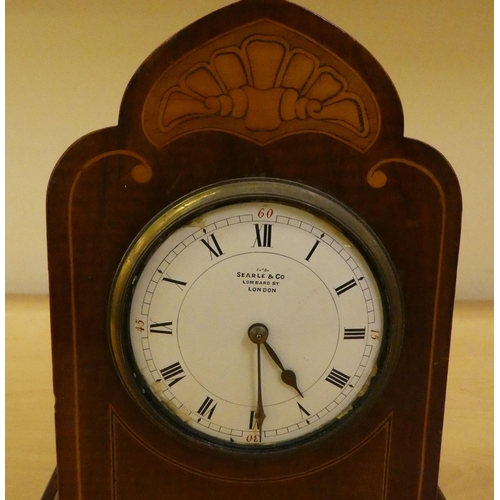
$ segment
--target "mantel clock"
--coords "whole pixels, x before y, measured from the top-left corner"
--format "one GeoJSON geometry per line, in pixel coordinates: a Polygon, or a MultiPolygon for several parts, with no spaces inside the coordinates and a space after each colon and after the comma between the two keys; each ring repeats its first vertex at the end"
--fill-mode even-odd
{"type": "Polygon", "coordinates": [[[242,0],[196,22],[159,47],[135,73],[124,95],[117,126],[88,134],[71,146],[54,169],[48,188],[47,215],[58,475],[59,500],[215,499],[366,500],[434,500],[443,498],[437,484],[460,225],[461,200],[458,182],[446,159],[428,145],[404,137],[402,108],[394,87],[375,59],[347,34],[303,8],[280,0],[242,0]]]}

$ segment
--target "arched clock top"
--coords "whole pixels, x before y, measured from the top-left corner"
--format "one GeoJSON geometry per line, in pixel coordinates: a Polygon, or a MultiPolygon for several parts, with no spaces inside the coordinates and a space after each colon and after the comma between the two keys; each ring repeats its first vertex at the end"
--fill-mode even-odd
{"type": "Polygon", "coordinates": [[[378,106],[369,88],[345,62],[310,41],[305,44],[301,36],[282,26],[275,26],[270,20],[242,27],[230,36],[208,42],[209,59],[204,58],[205,49],[190,54],[177,63],[176,67],[166,70],[154,84],[144,104],[142,120],[144,131],[151,143],[160,148],[175,138],[202,129],[220,130],[242,136],[262,145],[287,135],[307,131],[323,133],[334,137],[359,150],[367,150],[377,137],[381,126],[378,106]],[[241,40],[235,45],[225,45],[236,37],[241,40]],[[268,34],[274,31],[283,32],[283,36],[268,34]]]}
{"type": "Polygon", "coordinates": [[[391,81],[373,57],[351,37],[336,27],[299,6],[287,4],[287,8],[296,11],[293,18],[283,16],[282,2],[275,0],[263,3],[252,0],[244,0],[220,10],[216,14],[226,11],[228,20],[226,30],[210,32],[211,24],[209,16],[190,26],[158,48],[137,71],[123,99],[120,121],[140,130],[150,144],[160,150],[176,139],[200,131],[220,131],[238,136],[260,145],[265,145],[282,138],[299,133],[317,133],[329,136],[364,154],[383,136],[403,136],[403,118],[399,99],[391,81]],[[195,34],[204,41],[194,48],[183,43],[195,34]],[[324,39],[318,36],[323,30],[331,35],[324,39]]]}

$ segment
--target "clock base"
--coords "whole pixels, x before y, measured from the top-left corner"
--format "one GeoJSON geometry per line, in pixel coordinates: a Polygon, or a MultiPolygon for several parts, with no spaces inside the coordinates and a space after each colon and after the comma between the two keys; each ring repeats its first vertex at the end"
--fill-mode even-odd
{"type": "MultiPolygon", "coordinates": [[[[57,482],[58,478],[57,467],[56,467],[40,500],[59,500],[58,489],[58,484],[57,482]]],[[[436,500],[447,500],[439,487],[438,486],[438,490],[436,500]]]]}

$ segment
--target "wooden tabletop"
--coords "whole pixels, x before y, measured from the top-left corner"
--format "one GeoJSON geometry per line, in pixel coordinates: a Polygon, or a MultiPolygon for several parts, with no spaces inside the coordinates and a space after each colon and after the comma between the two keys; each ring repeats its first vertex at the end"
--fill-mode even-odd
{"type": "MultiPolygon", "coordinates": [[[[6,297],[6,498],[10,500],[40,499],[56,463],[53,414],[54,403],[51,377],[50,327],[47,296],[16,296],[6,297]]],[[[493,498],[493,304],[489,302],[458,302],[455,309],[440,477],[440,486],[448,500],[489,500],[493,498]]]]}

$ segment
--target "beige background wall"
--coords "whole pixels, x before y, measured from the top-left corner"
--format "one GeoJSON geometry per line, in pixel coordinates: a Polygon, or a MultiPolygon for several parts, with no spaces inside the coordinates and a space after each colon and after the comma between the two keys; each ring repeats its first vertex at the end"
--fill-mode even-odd
{"type": "MultiPolygon", "coordinates": [[[[45,229],[45,190],[52,167],[67,147],[81,135],[116,123],[121,97],[128,82],[139,65],[158,45],[184,26],[207,13],[232,2],[221,0],[6,0],[6,292],[11,293],[47,293],[45,229]]],[[[493,2],[484,0],[296,0],[302,5],[330,20],[352,35],[376,57],[393,80],[403,102],[406,124],[406,135],[427,142],[442,152],[454,167],[461,182],[464,200],[463,232],[457,292],[459,299],[493,299],[493,2]]]]}

